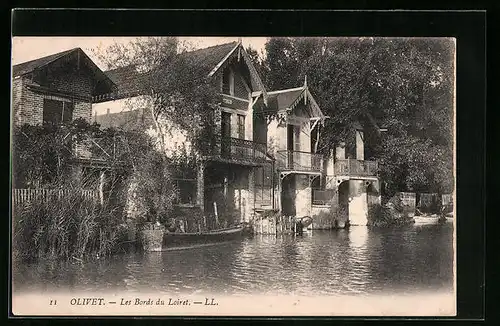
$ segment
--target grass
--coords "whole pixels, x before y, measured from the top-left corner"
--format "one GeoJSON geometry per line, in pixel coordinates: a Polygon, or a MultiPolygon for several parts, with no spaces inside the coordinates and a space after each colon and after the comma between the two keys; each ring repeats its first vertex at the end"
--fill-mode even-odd
{"type": "Polygon", "coordinates": [[[122,220],[121,210],[106,203],[102,205],[96,201],[84,197],[79,190],[74,190],[68,196],[52,198],[51,200],[35,199],[27,203],[14,208],[13,215],[13,252],[15,258],[24,261],[29,261],[43,259],[81,259],[89,257],[102,257],[107,256],[119,250],[119,245],[126,240],[127,229],[122,220]]]}

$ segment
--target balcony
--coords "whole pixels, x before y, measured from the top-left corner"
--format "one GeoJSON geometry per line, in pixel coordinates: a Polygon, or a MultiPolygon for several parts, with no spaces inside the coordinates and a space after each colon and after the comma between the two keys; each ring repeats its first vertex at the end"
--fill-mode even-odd
{"type": "Polygon", "coordinates": [[[307,152],[293,151],[288,151],[277,151],[277,166],[279,170],[286,171],[308,172],[321,173],[323,170],[323,155],[311,153],[307,152]]]}
{"type": "Polygon", "coordinates": [[[268,161],[266,151],[267,153],[267,148],[266,144],[237,138],[217,136],[206,142],[201,150],[206,160],[216,161],[228,163],[232,163],[244,165],[259,166],[268,161]]]}
{"type": "Polygon", "coordinates": [[[378,172],[378,165],[376,161],[369,161],[350,159],[342,159],[335,162],[335,174],[337,175],[353,177],[373,177],[377,176],[378,172]]]}

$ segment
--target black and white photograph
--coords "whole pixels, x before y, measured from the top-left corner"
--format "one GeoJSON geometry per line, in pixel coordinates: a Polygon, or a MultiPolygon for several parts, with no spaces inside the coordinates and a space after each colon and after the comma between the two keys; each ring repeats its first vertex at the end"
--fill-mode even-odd
{"type": "Polygon", "coordinates": [[[449,37],[303,37],[153,36],[45,36],[12,38],[11,114],[12,197],[12,310],[14,315],[38,315],[371,316],[456,316],[456,230],[455,118],[456,38],[449,37]]]}

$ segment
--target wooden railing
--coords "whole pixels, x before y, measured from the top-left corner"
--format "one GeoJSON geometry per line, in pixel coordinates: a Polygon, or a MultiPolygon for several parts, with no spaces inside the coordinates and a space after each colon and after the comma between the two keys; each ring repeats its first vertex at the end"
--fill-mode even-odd
{"type": "Polygon", "coordinates": [[[318,172],[322,172],[323,168],[323,156],[320,154],[311,153],[307,152],[293,151],[286,151],[277,151],[277,165],[278,169],[285,170],[307,171],[318,172]]]}
{"type": "Polygon", "coordinates": [[[267,148],[266,144],[242,139],[229,137],[216,136],[211,140],[207,140],[203,145],[202,152],[206,158],[222,159],[232,161],[241,161],[251,163],[264,162],[267,160],[266,155],[267,148]]]}
{"type": "Polygon", "coordinates": [[[367,161],[351,159],[343,159],[335,161],[335,175],[352,176],[376,176],[378,172],[378,165],[376,161],[367,161]]]}
{"type": "Polygon", "coordinates": [[[331,201],[334,195],[334,190],[332,189],[323,190],[319,189],[312,189],[312,204],[315,205],[328,205],[331,201]]]}
{"type": "Polygon", "coordinates": [[[13,189],[12,194],[12,204],[15,206],[22,204],[27,203],[34,200],[49,201],[56,200],[60,200],[64,198],[69,198],[79,192],[84,199],[88,200],[97,201],[99,198],[99,192],[96,190],[76,189],[13,189]]]}
{"type": "Polygon", "coordinates": [[[73,142],[74,154],[77,159],[85,159],[97,161],[115,162],[123,159],[123,156],[126,152],[126,148],[125,143],[121,137],[99,138],[87,137],[87,138],[73,142]]]}

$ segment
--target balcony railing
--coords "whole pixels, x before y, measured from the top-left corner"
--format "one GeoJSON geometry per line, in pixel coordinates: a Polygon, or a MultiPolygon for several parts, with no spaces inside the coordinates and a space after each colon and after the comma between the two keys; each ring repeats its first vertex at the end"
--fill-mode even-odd
{"type": "Polygon", "coordinates": [[[315,172],[322,172],[323,168],[323,156],[319,154],[309,153],[310,152],[290,151],[277,151],[277,165],[279,169],[284,170],[306,171],[315,172]]]}
{"type": "Polygon", "coordinates": [[[267,161],[267,148],[266,144],[237,138],[217,136],[212,139],[206,141],[203,145],[202,152],[207,159],[223,160],[230,161],[236,161],[244,163],[261,163],[267,161]]]}
{"type": "Polygon", "coordinates": [[[376,161],[367,161],[351,159],[342,159],[335,162],[335,175],[354,176],[376,176],[378,172],[378,165],[376,161]]]}
{"type": "Polygon", "coordinates": [[[121,137],[97,138],[91,137],[86,137],[86,138],[73,141],[73,151],[75,158],[85,160],[105,162],[111,163],[112,162],[123,161],[126,150],[125,142],[123,141],[121,137]]]}

